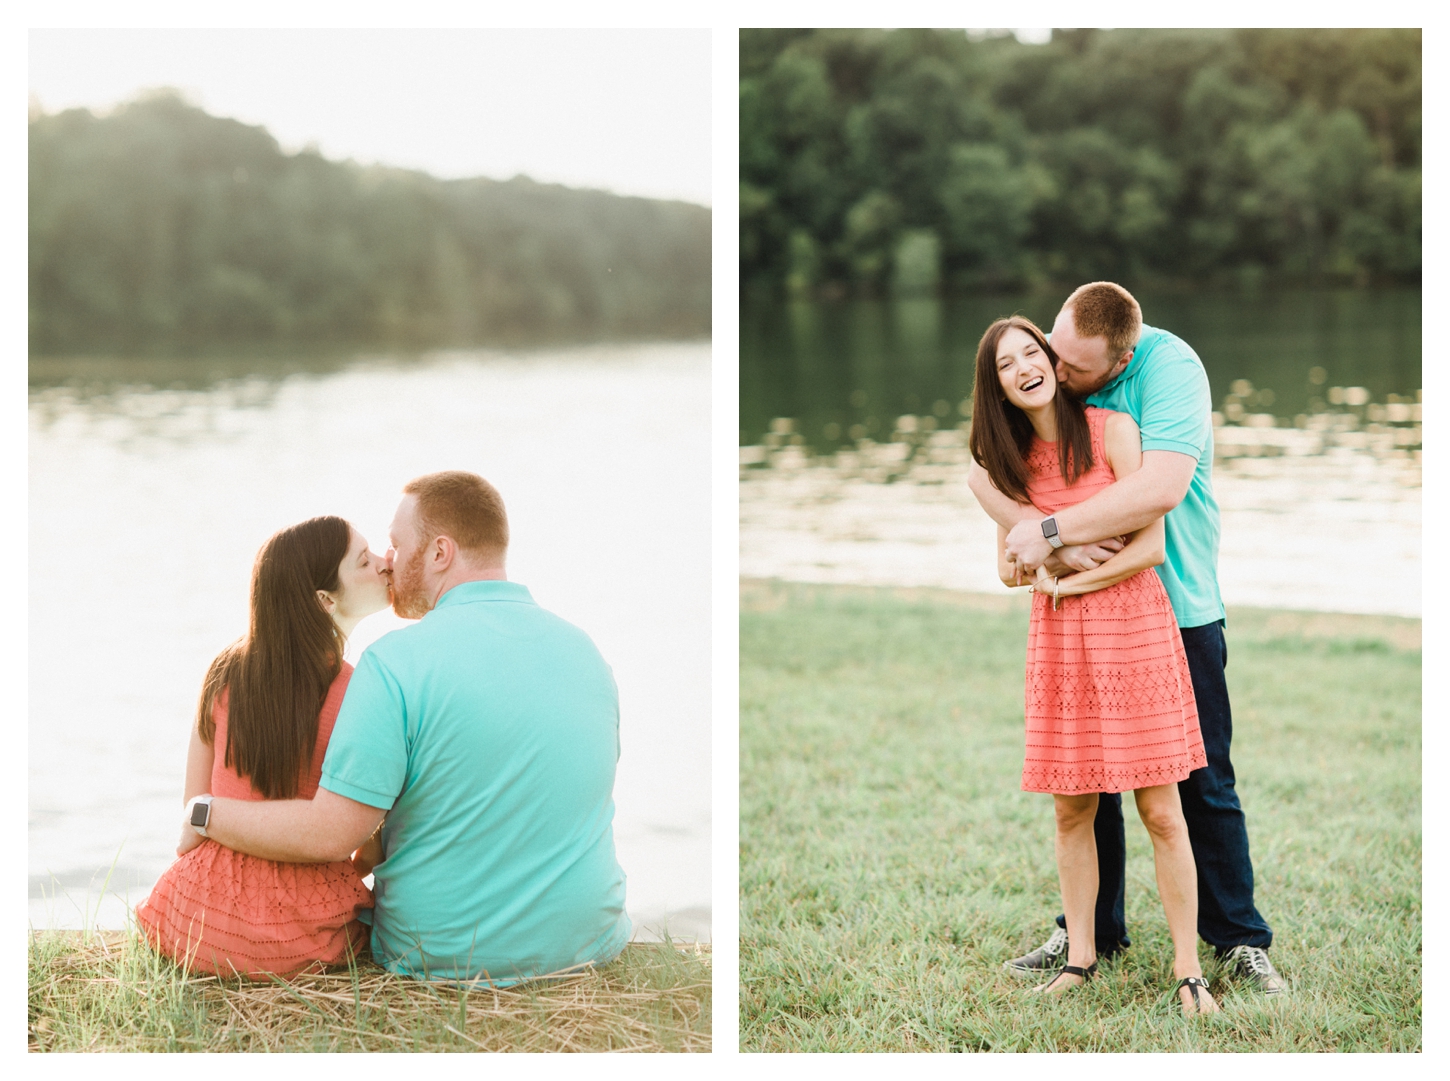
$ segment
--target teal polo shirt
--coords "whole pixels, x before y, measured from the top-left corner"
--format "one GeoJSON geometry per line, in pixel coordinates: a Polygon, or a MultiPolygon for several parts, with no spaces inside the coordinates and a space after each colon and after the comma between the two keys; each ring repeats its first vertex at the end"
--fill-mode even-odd
{"type": "Polygon", "coordinates": [[[1129,414],[1140,427],[1143,451],[1164,450],[1191,455],[1198,462],[1185,498],[1165,517],[1165,561],[1156,569],[1169,595],[1179,626],[1189,628],[1213,623],[1226,617],[1216,577],[1221,515],[1212,490],[1213,435],[1210,386],[1201,360],[1188,344],[1171,333],[1145,325],[1129,365],[1114,380],[1086,399],[1089,404],[1129,414]]]}
{"type": "Polygon", "coordinates": [[[387,634],[364,652],[352,677],[325,756],[321,785],[332,792],[389,812],[382,833],[384,859],[375,870],[372,948],[375,959],[393,972],[427,979],[485,979],[497,985],[616,957],[632,934],[625,908],[625,876],[616,859],[612,830],[614,778],[619,751],[617,691],[611,671],[586,633],[537,606],[525,586],[507,581],[474,581],[452,587],[420,622],[387,634]]]}

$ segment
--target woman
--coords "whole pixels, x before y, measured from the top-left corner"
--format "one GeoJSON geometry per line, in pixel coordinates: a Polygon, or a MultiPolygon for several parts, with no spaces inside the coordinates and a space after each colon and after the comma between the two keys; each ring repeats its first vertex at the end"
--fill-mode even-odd
{"type": "MultiPolygon", "coordinates": [[[[1138,812],[1152,839],[1158,887],[1174,945],[1174,972],[1185,1013],[1217,1012],[1197,958],[1197,873],[1176,785],[1206,763],[1186,657],[1169,599],[1153,567],[1164,561],[1163,519],[1133,534],[1121,550],[1094,570],[1052,578],[1040,566],[1031,583],[1005,553],[1006,530],[998,529],[999,573],[1008,585],[1029,585],[1034,591],[1027,657],[1025,790],[1053,793],[1056,813],[1056,855],[1069,943],[1068,963],[1036,992],[1058,995],[1089,980],[1095,972],[1094,910],[1098,886],[1094,823],[1099,793],[1134,791],[1138,812]]],[[[972,453],[1000,491],[1049,515],[1080,502],[1142,465],[1139,432],[1130,415],[1084,406],[1058,385],[1055,356],[1042,331],[1026,318],[1014,317],[993,322],[979,343],[970,444],[972,453]]]]}
{"type": "MultiPolygon", "coordinates": [[[[190,742],[185,783],[185,801],[202,794],[253,800],[311,798],[317,789],[327,744],[353,668],[342,660],[346,638],[361,619],[388,606],[389,584],[385,561],[368,551],[366,540],[341,517],[317,517],[278,532],[261,548],[252,572],[249,633],[218,656],[206,675],[190,742]]],[[[357,913],[372,906],[372,895],[362,881],[377,854],[360,851],[351,863],[287,864],[241,854],[208,840],[181,855],[135,912],[140,929],[157,949],[195,970],[221,975],[289,974],[314,963],[343,963],[368,940],[357,913]]]]}

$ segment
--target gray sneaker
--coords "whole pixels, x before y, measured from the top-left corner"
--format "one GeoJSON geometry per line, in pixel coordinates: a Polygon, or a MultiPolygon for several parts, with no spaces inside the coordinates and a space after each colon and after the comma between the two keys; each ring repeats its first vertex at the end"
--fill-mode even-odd
{"type": "Polygon", "coordinates": [[[1266,995],[1276,995],[1287,991],[1286,981],[1275,969],[1265,949],[1241,944],[1233,949],[1224,957],[1224,963],[1231,974],[1247,979],[1266,995]]]}
{"type": "Polygon", "coordinates": [[[1068,933],[1060,927],[1055,927],[1049,939],[1035,950],[1023,956],[1004,962],[1003,968],[1012,975],[1024,978],[1033,978],[1058,970],[1066,963],[1068,954],[1068,933]]]}

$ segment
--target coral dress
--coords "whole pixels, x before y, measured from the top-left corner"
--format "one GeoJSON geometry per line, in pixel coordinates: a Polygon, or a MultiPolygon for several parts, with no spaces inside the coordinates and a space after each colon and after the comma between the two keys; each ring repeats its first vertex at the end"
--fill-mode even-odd
{"type": "MultiPolygon", "coordinates": [[[[1151,567],[1116,585],[1086,594],[1062,597],[1057,611],[1050,596],[1034,593],[1026,665],[1026,750],[1021,789],[1067,795],[1125,791],[1179,781],[1206,763],[1190,675],[1179,629],[1168,596],[1156,572],[1151,567]]],[[[1031,501],[1046,515],[1079,503],[1115,481],[1105,450],[1104,430],[1111,411],[1087,407],[1094,465],[1069,488],[1060,474],[1056,444],[1036,439],[1027,457],[1031,501]]]]}
{"type": "MultiPolygon", "coordinates": [[[[209,839],[174,862],[135,911],[138,926],[155,948],[196,971],[226,976],[238,973],[261,979],[269,973],[289,974],[314,963],[344,963],[366,945],[369,931],[357,918],[361,909],[373,907],[373,897],[349,861],[319,864],[284,863],[238,853],[209,839]]],[[[299,786],[298,798],[311,799],[318,788],[326,749],[353,667],[345,664],[329,689],[319,717],[317,738],[308,771],[299,786]]],[[[215,751],[210,793],[216,796],[249,800],[263,800],[250,783],[224,764],[226,741],[226,696],[223,692],[213,710],[215,751]]]]}

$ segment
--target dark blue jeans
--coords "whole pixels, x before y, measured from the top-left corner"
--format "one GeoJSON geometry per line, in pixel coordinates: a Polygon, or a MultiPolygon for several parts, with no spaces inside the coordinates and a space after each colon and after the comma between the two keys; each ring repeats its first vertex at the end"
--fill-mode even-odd
{"type": "MultiPolygon", "coordinates": [[[[1235,775],[1230,759],[1232,721],[1225,676],[1227,653],[1222,621],[1181,631],[1196,700],[1207,764],[1179,784],[1180,798],[1198,873],[1198,934],[1221,955],[1239,944],[1269,948],[1273,933],[1253,903],[1253,873],[1245,821],[1235,789],[1235,775]]],[[[1095,933],[1098,956],[1105,959],[1130,945],[1124,915],[1125,843],[1121,795],[1101,794],[1094,824],[1100,883],[1095,912],[1095,933]]],[[[1065,928],[1065,917],[1058,915],[1058,925],[1065,928]]]]}

